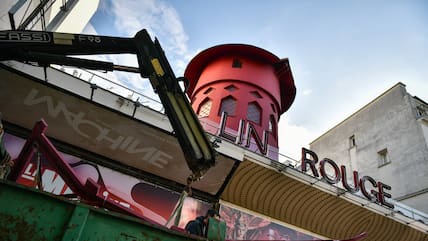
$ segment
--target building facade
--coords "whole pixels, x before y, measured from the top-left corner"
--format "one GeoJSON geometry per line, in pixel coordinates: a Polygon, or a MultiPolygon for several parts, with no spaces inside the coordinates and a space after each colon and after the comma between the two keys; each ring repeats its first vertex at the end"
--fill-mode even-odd
{"type": "MultiPolygon", "coordinates": [[[[34,188],[38,172],[41,176],[43,191],[58,195],[68,195],[86,190],[84,183],[91,179],[100,185],[105,203],[120,203],[122,211],[131,216],[152,220],[161,228],[166,227],[175,207],[181,198],[180,194],[186,185],[186,178],[191,173],[186,164],[185,159],[165,115],[146,106],[137,105],[138,101],[100,87],[93,89],[93,82],[88,82],[54,68],[48,68],[45,77],[43,68],[14,62],[0,66],[0,106],[4,128],[3,142],[13,161],[18,160],[24,145],[36,123],[42,118],[48,126],[46,134],[60,153],[63,170],[56,169],[57,163],[42,149],[32,149],[41,154],[20,163],[14,179],[9,175],[8,180],[34,188]],[[73,175],[74,188],[68,184],[73,175]],[[67,168],[71,173],[62,175],[67,168]],[[76,184],[84,189],[75,189],[76,184]],[[37,156],[41,157],[39,166],[37,156]]],[[[201,180],[192,184],[192,197],[185,197],[177,226],[182,229],[188,221],[205,212],[212,204],[219,204],[221,217],[227,225],[226,236],[227,240],[292,240],[347,239],[366,232],[366,240],[428,240],[427,225],[406,214],[402,214],[336,187],[258,153],[224,139],[218,146],[217,164],[209,170],[201,180]]],[[[8,205],[0,207],[0,214],[8,212],[8,205]]],[[[5,225],[4,220],[0,219],[0,225],[5,225]]],[[[22,218],[33,218],[29,215],[22,218]]]]}
{"type": "Polygon", "coordinates": [[[382,180],[391,187],[390,193],[393,199],[428,214],[428,208],[426,204],[428,197],[428,104],[419,98],[408,93],[404,84],[398,83],[374,100],[310,143],[310,149],[316,152],[320,158],[330,158],[340,165],[344,165],[349,170],[358,170],[361,176],[366,175],[382,180]]]}
{"type": "MultiPolygon", "coordinates": [[[[7,181],[0,180],[1,185],[27,186],[26,190],[38,188],[40,193],[50,193],[49,198],[77,194],[79,201],[98,200],[96,204],[88,202],[92,209],[112,214],[119,220],[119,212],[140,225],[149,224],[153,234],[159,231],[189,240],[194,238],[171,230],[171,216],[180,215],[177,226],[183,228],[187,222],[204,213],[210,207],[217,206],[226,225],[226,240],[294,240],[347,239],[367,234],[366,240],[428,240],[428,226],[407,215],[401,214],[352,194],[279,162],[271,155],[261,155],[260,148],[253,149],[232,141],[217,131],[208,131],[209,137],[222,139],[217,148],[217,163],[198,181],[192,184],[192,196],[184,199],[180,214],[174,213],[188,184],[188,177],[191,173],[168,118],[163,112],[143,103],[151,98],[117,84],[114,89],[108,80],[91,71],[81,70],[83,74],[76,76],[65,68],[28,65],[20,62],[8,61],[0,64],[0,110],[4,127],[1,143],[15,164],[7,181]],[[42,137],[44,141],[34,145],[29,140],[42,137]],[[30,150],[34,155],[26,158],[23,150],[30,150]]],[[[251,139],[262,136],[262,131],[269,130],[274,134],[279,115],[287,110],[294,98],[294,84],[283,80],[292,79],[288,63],[265,51],[255,47],[243,46],[254,50],[218,59],[210,55],[207,62],[197,61],[199,72],[193,77],[188,93],[195,97],[194,110],[201,118],[209,119],[218,126],[227,103],[234,98],[247,108],[239,106],[239,115],[225,122],[226,133],[231,135],[239,133],[239,120],[253,123],[257,134],[252,134],[251,139]],[[208,75],[201,70],[212,71],[217,60],[225,65],[208,75]],[[263,80],[269,80],[271,89],[265,91],[263,80]],[[254,70],[261,74],[259,79],[252,81],[254,70]],[[212,98],[212,107],[206,108],[207,98],[212,98]],[[242,72],[238,75],[230,76],[232,71],[242,72]],[[260,127],[255,126],[260,119],[260,127]]],[[[38,231],[45,229],[52,233],[45,223],[38,229],[26,229],[22,226],[40,219],[30,208],[28,213],[11,211],[17,219],[0,218],[1,235],[7,237],[26,232],[33,239],[57,240],[60,235],[52,238],[40,237],[38,231]]],[[[134,236],[129,235],[128,228],[121,230],[115,225],[103,226],[101,221],[89,229],[100,234],[116,229],[118,236],[104,235],[102,240],[115,240],[130,237],[134,239],[148,239],[141,230],[134,236]]],[[[9,205],[0,205],[0,216],[10,215],[9,205]]],[[[56,3],[91,2],[91,1],[43,1],[43,4],[56,3]]],[[[85,226],[86,218],[82,221],[66,227],[85,226]]],[[[272,148],[277,146],[275,135],[270,135],[272,148]]],[[[44,30],[60,30],[49,27],[33,27],[44,30]]],[[[56,222],[60,213],[50,212],[56,222]]],[[[16,197],[7,197],[19,204],[17,191],[16,197]]],[[[5,192],[0,192],[1,200],[5,199],[5,192]]],[[[67,202],[77,202],[72,198],[67,202]]]]}

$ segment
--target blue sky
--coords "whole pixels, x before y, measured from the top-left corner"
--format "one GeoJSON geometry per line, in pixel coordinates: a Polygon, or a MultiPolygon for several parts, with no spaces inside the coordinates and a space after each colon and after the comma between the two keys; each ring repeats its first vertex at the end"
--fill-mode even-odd
{"type": "MultiPolygon", "coordinates": [[[[299,159],[300,148],[309,144],[313,140],[400,81],[405,84],[409,93],[417,96],[428,102],[428,1],[423,0],[337,1],[294,1],[282,0],[260,1],[210,1],[188,0],[184,1],[148,0],[125,0],[121,1],[101,0],[98,10],[90,23],[97,34],[130,37],[144,27],[154,36],[158,37],[177,76],[181,76],[188,62],[200,51],[218,44],[235,43],[251,44],[266,49],[281,58],[289,58],[297,90],[296,99],[290,110],[280,118],[280,149],[283,154],[299,159]]],[[[124,81],[131,87],[138,87],[138,81],[124,81]]],[[[120,61],[131,61],[127,58],[120,61]]]]}

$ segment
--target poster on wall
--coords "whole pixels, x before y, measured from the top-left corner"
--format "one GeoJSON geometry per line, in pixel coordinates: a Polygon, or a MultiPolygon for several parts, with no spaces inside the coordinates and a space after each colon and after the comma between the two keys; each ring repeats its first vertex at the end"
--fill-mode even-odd
{"type": "Polygon", "coordinates": [[[187,223],[193,220],[194,220],[199,216],[204,216],[210,207],[211,206],[207,203],[201,201],[191,197],[186,197],[183,202],[183,204],[179,219],[179,223],[177,225],[179,228],[184,229],[187,223]]]}
{"type": "MultiPolygon", "coordinates": [[[[211,205],[205,202],[189,197],[185,197],[181,210],[178,223],[170,224],[171,217],[175,210],[180,198],[179,194],[146,182],[134,177],[124,174],[72,155],[61,153],[62,159],[70,165],[81,183],[85,183],[88,178],[105,185],[106,195],[117,203],[127,208],[131,212],[150,219],[168,227],[173,225],[183,229],[189,221],[193,220],[200,216],[204,216],[211,205]]],[[[294,229],[248,213],[238,209],[222,204],[220,208],[220,220],[226,222],[226,240],[320,240],[315,237],[294,229]]],[[[37,163],[40,163],[41,187],[44,191],[57,195],[74,194],[49,161],[41,154],[37,154],[26,162],[15,182],[38,189],[36,178],[38,171],[37,163]]],[[[16,159],[24,146],[26,140],[10,134],[6,133],[2,136],[4,145],[12,159],[16,159]]]]}
{"type": "MultiPolygon", "coordinates": [[[[93,163],[83,159],[65,153],[61,153],[62,158],[72,167],[81,183],[85,183],[89,177],[97,183],[101,179],[108,191],[107,195],[121,205],[127,208],[133,212],[137,213],[161,224],[165,224],[173,211],[179,198],[179,194],[143,181],[139,179],[93,163]]],[[[43,155],[35,155],[32,159],[25,164],[16,182],[20,184],[32,187],[37,188],[36,178],[37,172],[37,158],[40,158],[42,187],[44,191],[57,195],[73,194],[71,190],[49,162],[43,155]]],[[[5,133],[4,137],[4,144],[12,159],[16,159],[25,143],[24,139],[5,133]]]]}
{"type": "MultiPolygon", "coordinates": [[[[102,106],[103,102],[97,103],[46,82],[35,79],[17,71],[0,67],[0,109],[3,114],[3,120],[26,129],[31,129],[36,121],[43,119],[48,123],[49,127],[47,131],[48,136],[82,149],[89,150],[94,153],[114,160],[124,165],[132,167],[184,185],[187,185],[187,178],[191,173],[176,137],[168,131],[153,126],[143,121],[126,115],[120,112],[114,100],[106,100],[114,102],[113,107],[102,106]]],[[[217,164],[208,171],[203,179],[194,184],[194,188],[214,195],[219,191],[223,183],[217,180],[225,180],[235,164],[235,160],[220,154],[217,159],[217,164]]],[[[99,87],[94,93],[101,96],[108,93],[99,87]]],[[[151,117],[160,120],[168,117],[156,115],[151,117]]],[[[90,91],[90,86],[87,82],[87,87],[90,91]]],[[[141,107],[142,111],[147,107],[141,107]]]]}
{"type": "Polygon", "coordinates": [[[225,221],[227,226],[226,233],[226,240],[300,240],[320,240],[317,238],[293,229],[262,218],[231,207],[223,204],[220,209],[220,218],[225,221]]]}

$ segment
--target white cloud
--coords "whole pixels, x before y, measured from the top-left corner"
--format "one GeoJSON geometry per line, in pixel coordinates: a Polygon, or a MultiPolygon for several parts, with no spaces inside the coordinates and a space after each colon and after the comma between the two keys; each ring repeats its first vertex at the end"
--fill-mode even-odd
{"type": "MultiPolygon", "coordinates": [[[[158,38],[171,66],[174,70],[174,72],[182,74],[187,64],[194,55],[193,53],[188,53],[187,43],[188,39],[178,14],[172,6],[160,0],[147,0],[143,1],[129,0],[123,1],[110,1],[100,5],[100,10],[104,13],[106,18],[110,18],[114,24],[108,27],[113,29],[117,36],[132,38],[138,32],[143,29],[147,30],[153,39],[158,38]]],[[[135,90],[144,95],[154,99],[158,99],[158,95],[153,92],[152,87],[148,79],[144,79],[138,74],[133,74],[115,71],[111,76],[117,82],[130,88],[135,90]]],[[[109,55],[90,57],[100,60],[112,62],[117,65],[121,65],[138,67],[137,58],[134,54],[121,54],[117,55],[109,55]]],[[[90,34],[96,34],[96,30],[89,24],[85,29],[85,33],[90,34]]]]}
{"type": "Polygon", "coordinates": [[[91,23],[88,23],[83,30],[82,34],[83,32],[83,34],[96,35],[97,33],[95,29],[91,23]]]}
{"type": "Polygon", "coordinates": [[[305,95],[306,96],[311,94],[312,92],[312,90],[310,89],[305,89],[307,90],[303,90],[303,95],[305,95]]]}
{"type": "Polygon", "coordinates": [[[171,52],[175,55],[184,55],[187,51],[187,43],[188,37],[184,31],[184,29],[178,14],[174,8],[163,1],[155,0],[148,0],[142,1],[128,0],[126,1],[112,1],[112,13],[115,19],[115,27],[121,34],[125,34],[129,36],[133,36],[142,29],[146,29],[153,36],[159,37],[158,38],[166,52],[171,52]]]}
{"type": "MultiPolygon", "coordinates": [[[[188,39],[178,14],[172,6],[162,1],[156,0],[147,0],[143,1],[129,0],[124,1],[111,1],[107,8],[104,12],[115,21],[113,27],[118,36],[127,37],[133,37],[139,31],[143,29],[147,30],[153,39],[157,37],[172,67],[176,73],[183,73],[189,59],[190,61],[187,44],[188,39]]],[[[157,95],[152,92],[152,88],[148,80],[142,78],[137,74],[131,74],[116,72],[116,77],[123,84],[153,98],[157,98],[157,95]]],[[[122,55],[111,55],[101,58],[119,65],[133,66],[138,67],[136,55],[122,55]]],[[[86,29],[91,32],[91,26],[86,29]]]]}
{"type": "Polygon", "coordinates": [[[281,118],[279,125],[279,133],[278,131],[279,139],[279,151],[280,153],[292,158],[297,161],[300,160],[302,147],[308,148],[311,141],[315,139],[315,134],[306,128],[302,126],[296,125],[290,122],[286,115],[281,118]]]}

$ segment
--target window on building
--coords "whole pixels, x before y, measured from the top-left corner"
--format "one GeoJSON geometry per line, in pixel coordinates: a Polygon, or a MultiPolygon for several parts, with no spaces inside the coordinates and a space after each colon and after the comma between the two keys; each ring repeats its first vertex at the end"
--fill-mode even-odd
{"type": "Polygon", "coordinates": [[[384,149],[378,152],[378,166],[380,167],[385,165],[391,162],[389,161],[391,160],[389,160],[387,148],[384,149]]]}
{"type": "Polygon", "coordinates": [[[251,121],[257,124],[260,124],[261,116],[261,108],[256,102],[253,102],[249,103],[247,111],[247,120],[251,121]]]}
{"type": "Polygon", "coordinates": [[[351,148],[356,147],[356,144],[355,135],[351,135],[353,136],[349,137],[349,147],[351,148]]]}
{"type": "Polygon", "coordinates": [[[230,116],[231,116],[235,115],[236,105],[236,99],[235,99],[231,96],[225,97],[227,98],[222,99],[219,112],[218,114],[219,116],[224,112],[225,112],[230,116]]]}
{"type": "Polygon", "coordinates": [[[239,59],[235,58],[234,60],[233,58],[232,67],[233,68],[242,68],[242,63],[239,59]]]}
{"type": "Polygon", "coordinates": [[[423,107],[425,106],[420,105],[416,107],[417,116],[418,118],[421,117],[427,116],[427,110],[423,107]]]}
{"type": "Polygon", "coordinates": [[[212,104],[212,103],[211,99],[207,98],[207,99],[203,101],[199,107],[198,111],[198,115],[200,118],[209,116],[211,110],[212,104]]]}
{"type": "Polygon", "coordinates": [[[237,87],[232,84],[227,86],[223,89],[225,89],[229,91],[229,92],[233,92],[233,91],[237,90],[237,87]]]}

